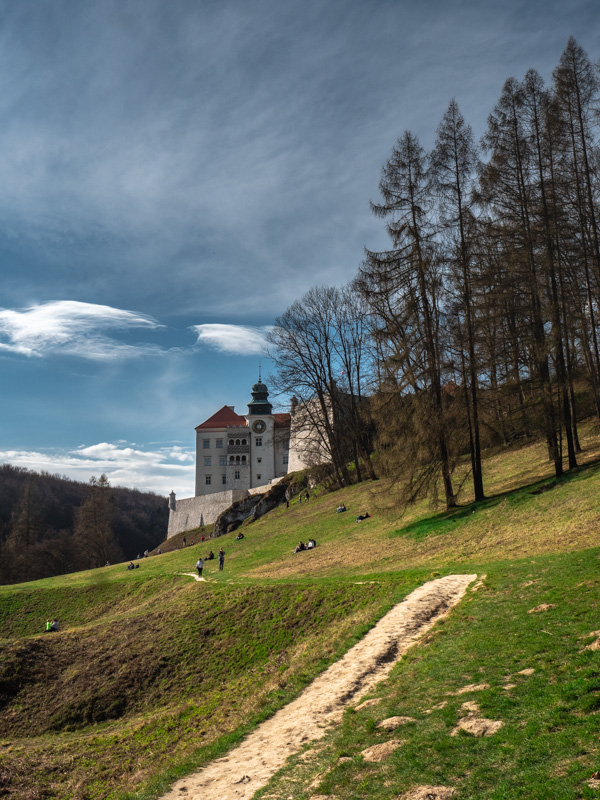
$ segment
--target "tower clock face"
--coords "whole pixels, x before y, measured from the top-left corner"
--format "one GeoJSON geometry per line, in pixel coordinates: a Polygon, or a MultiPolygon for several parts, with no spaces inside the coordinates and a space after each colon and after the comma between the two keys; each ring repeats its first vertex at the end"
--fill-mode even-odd
{"type": "Polygon", "coordinates": [[[264,432],[266,428],[266,423],[262,420],[257,420],[253,423],[252,428],[254,432],[260,434],[264,432]]]}

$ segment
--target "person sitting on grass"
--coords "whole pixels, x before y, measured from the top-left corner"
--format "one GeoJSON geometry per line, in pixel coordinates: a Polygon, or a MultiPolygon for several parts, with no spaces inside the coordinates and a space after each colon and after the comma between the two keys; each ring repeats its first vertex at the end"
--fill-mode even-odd
{"type": "Polygon", "coordinates": [[[311,537],[308,541],[307,545],[307,549],[314,549],[316,546],[316,541],[312,538],[311,537]]]}
{"type": "Polygon", "coordinates": [[[245,538],[243,533],[241,532],[236,536],[235,541],[237,541],[241,540],[245,538]]]}
{"type": "Polygon", "coordinates": [[[58,619],[54,618],[51,623],[51,631],[55,631],[55,632],[59,630],[59,624],[58,619]]]}
{"type": "Polygon", "coordinates": [[[47,619],[45,630],[45,632],[51,632],[52,630],[52,623],[50,619],[47,619]]]}
{"type": "Polygon", "coordinates": [[[207,554],[206,560],[212,560],[215,558],[214,553],[212,550],[210,550],[208,556],[207,554]]]}
{"type": "Polygon", "coordinates": [[[345,504],[340,504],[336,510],[336,513],[342,513],[346,511],[347,510],[345,504]]]}
{"type": "Polygon", "coordinates": [[[300,541],[293,552],[296,553],[300,552],[305,550],[306,548],[305,544],[301,541],[300,541]]]}
{"type": "Polygon", "coordinates": [[[370,518],[370,515],[367,511],[366,513],[361,515],[359,514],[356,519],[356,522],[359,522],[364,520],[370,518]]]}
{"type": "Polygon", "coordinates": [[[135,569],[135,566],[132,560],[128,566],[127,565],[127,570],[131,570],[135,569]]]}

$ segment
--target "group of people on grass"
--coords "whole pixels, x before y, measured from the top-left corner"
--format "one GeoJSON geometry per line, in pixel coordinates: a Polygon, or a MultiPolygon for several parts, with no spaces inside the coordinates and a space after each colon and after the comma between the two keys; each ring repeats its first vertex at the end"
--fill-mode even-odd
{"type": "Polygon", "coordinates": [[[301,540],[294,550],[293,553],[301,552],[307,550],[314,549],[316,546],[316,541],[311,537],[305,545],[301,540]]]}
{"type": "MultiPolygon", "coordinates": [[[[360,514],[358,514],[356,518],[356,522],[360,522],[365,520],[371,518],[371,515],[367,512],[360,514]]],[[[346,505],[342,503],[336,508],[336,513],[342,513],[347,511],[346,505]]]]}
{"type": "Polygon", "coordinates": [[[48,632],[54,632],[59,630],[59,623],[58,619],[55,618],[51,619],[53,620],[47,619],[45,631],[48,632]]]}
{"type": "MultiPolygon", "coordinates": [[[[205,558],[200,557],[196,563],[196,568],[198,572],[198,576],[202,577],[204,562],[210,560],[212,560],[216,557],[211,549],[209,553],[205,558]]],[[[224,570],[225,552],[222,546],[218,552],[217,556],[220,571],[224,570]]]]}

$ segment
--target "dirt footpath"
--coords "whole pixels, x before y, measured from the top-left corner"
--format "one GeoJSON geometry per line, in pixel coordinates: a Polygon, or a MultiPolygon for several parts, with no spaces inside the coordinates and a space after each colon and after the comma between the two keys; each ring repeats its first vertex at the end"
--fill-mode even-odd
{"type": "Polygon", "coordinates": [[[400,657],[462,598],[468,586],[477,576],[472,574],[449,576],[432,581],[418,588],[389,612],[353,647],[337,662],[320,675],[299,697],[262,724],[237,747],[199,772],[177,782],[161,800],[249,800],[283,765],[288,757],[298,751],[308,742],[321,738],[330,726],[340,721],[344,709],[350,704],[354,704],[376,684],[387,676],[400,657]]]}

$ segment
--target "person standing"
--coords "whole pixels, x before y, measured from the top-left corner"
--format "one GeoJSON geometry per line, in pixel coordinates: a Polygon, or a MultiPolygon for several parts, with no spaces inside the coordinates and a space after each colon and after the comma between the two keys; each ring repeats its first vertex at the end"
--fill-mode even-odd
{"type": "Polygon", "coordinates": [[[218,555],[218,559],[219,569],[221,572],[224,568],[224,565],[225,553],[222,547],[219,550],[218,555]]]}
{"type": "Polygon", "coordinates": [[[196,568],[198,572],[198,576],[202,578],[203,564],[203,559],[199,558],[196,564],[196,568]]]}

